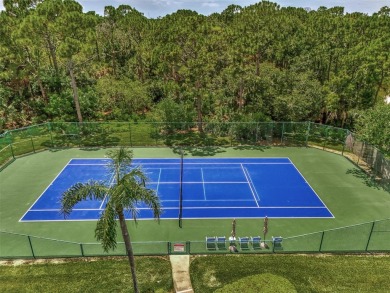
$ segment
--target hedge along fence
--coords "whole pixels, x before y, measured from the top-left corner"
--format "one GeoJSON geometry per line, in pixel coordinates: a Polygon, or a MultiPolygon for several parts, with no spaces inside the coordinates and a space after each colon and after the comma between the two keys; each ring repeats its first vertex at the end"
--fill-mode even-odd
{"type": "Polygon", "coordinates": [[[390,189],[390,160],[375,147],[366,142],[359,140],[355,134],[345,129],[308,122],[266,122],[202,123],[203,132],[199,133],[197,129],[198,123],[182,122],[178,123],[130,122],[85,122],[81,123],[63,122],[55,122],[36,125],[8,131],[0,136],[0,171],[17,157],[47,149],[78,147],[82,148],[127,146],[132,147],[167,146],[197,147],[218,146],[225,147],[243,145],[266,146],[312,146],[339,152],[364,169],[370,169],[374,178],[384,186],[390,189]]]}
{"type": "MultiPolygon", "coordinates": [[[[254,248],[250,243],[247,249],[241,249],[239,241],[235,241],[235,245],[238,249],[238,253],[246,254],[257,253],[309,253],[386,252],[390,252],[390,219],[385,219],[361,224],[313,233],[292,237],[284,238],[281,244],[274,246],[271,240],[266,241],[268,248],[254,248]]],[[[1,241],[0,258],[6,259],[17,258],[73,257],[106,256],[123,256],[127,254],[123,242],[118,243],[116,250],[107,252],[104,252],[100,243],[79,243],[6,232],[0,230],[1,241]]],[[[202,241],[184,241],[173,242],[165,241],[133,242],[134,255],[160,255],[183,254],[223,254],[230,253],[229,246],[234,243],[228,239],[224,245],[220,245],[215,249],[208,249],[204,240],[202,241]]]]}

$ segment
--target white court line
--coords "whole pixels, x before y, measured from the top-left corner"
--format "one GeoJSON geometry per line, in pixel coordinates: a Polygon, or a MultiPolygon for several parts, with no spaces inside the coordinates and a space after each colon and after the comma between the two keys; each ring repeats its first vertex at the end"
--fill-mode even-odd
{"type": "MultiPolygon", "coordinates": [[[[162,170],[162,168],[159,168],[159,173],[157,185],[156,190],[156,194],[158,194],[159,184],[160,186],[160,181],[162,170]]],[[[149,184],[154,184],[152,183],[151,183],[149,184]]]]}
{"type": "Polygon", "coordinates": [[[201,172],[202,180],[203,190],[204,200],[207,200],[206,195],[205,186],[204,177],[203,168],[201,168],[201,172]]]}
{"type": "MultiPolygon", "coordinates": [[[[200,181],[189,181],[187,182],[182,182],[182,184],[200,184],[204,182],[204,183],[211,184],[248,184],[248,182],[246,181],[229,182],[223,181],[212,181],[208,182],[200,181]]],[[[147,182],[150,184],[180,184],[180,182],[172,181],[167,181],[163,182],[147,182]]]]}
{"type": "MultiPolygon", "coordinates": [[[[74,219],[58,220],[25,220],[22,222],[96,222],[96,218],[92,219],[80,219],[72,220],[74,219]]],[[[268,218],[277,219],[329,219],[332,217],[301,217],[297,216],[293,217],[276,217],[268,216],[268,218]]],[[[198,219],[219,220],[226,219],[231,220],[231,217],[200,217],[196,218],[192,217],[186,217],[183,219],[188,220],[200,220],[198,219]]],[[[146,221],[155,220],[155,218],[137,218],[137,221],[146,221]]],[[[235,218],[242,219],[259,219],[258,215],[253,217],[237,217],[235,218]]],[[[169,218],[160,218],[160,220],[177,220],[177,217],[171,217],[169,218]]],[[[128,218],[125,220],[133,220],[132,218],[128,218]]],[[[261,206],[260,209],[262,209],[261,206]]]]}
{"type": "MultiPolygon", "coordinates": [[[[255,208],[266,209],[328,209],[324,206],[317,207],[309,206],[288,206],[290,207],[282,206],[264,206],[260,207],[248,206],[234,206],[230,207],[224,206],[210,206],[206,207],[194,206],[191,206],[187,207],[183,207],[183,209],[236,209],[251,208],[251,209],[255,208]]],[[[32,209],[28,211],[35,212],[46,212],[59,211],[62,209],[32,209]]],[[[99,208],[80,208],[76,209],[73,209],[73,211],[100,211],[103,209],[99,208]]],[[[207,200],[210,202],[217,202],[221,201],[225,202],[229,201],[233,202],[235,200],[207,200]]],[[[178,209],[177,207],[165,207],[164,210],[167,210],[178,209]]],[[[150,210],[149,206],[144,208],[137,208],[140,210],[150,210]]],[[[204,202],[203,200],[199,200],[196,202],[204,202]]],[[[170,203],[174,201],[173,200],[169,200],[170,203]]],[[[183,200],[186,201],[193,201],[191,200],[183,200]]],[[[163,202],[168,202],[169,201],[162,201],[163,202]]]]}
{"type": "Polygon", "coordinates": [[[326,209],[327,209],[332,216],[334,218],[335,218],[331,211],[330,210],[326,205],[315,191],[311,186],[306,180],[306,179],[299,170],[289,158],[288,158],[290,161],[292,165],[300,175],[309,187],[318,198],[326,209]]]}
{"type": "Polygon", "coordinates": [[[107,162],[106,164],[82,164],[74,163],[72,164],[68,164],[71,166],[107,166],[107,162]]]}
{"type": "MultiPolygon", "coordinates": [[[[330,211],[326,206],[321,199],[316,193],[289,158],[287,158],[292,163],[245,163],[246,164],[257,165],[268,164],[272,165],[283,164],[292,164],[305,181],[321,201],[323,205],[322,207],[260,207],[255,199],[258,208],[263,209],[269,208],[272,209],[287,209],[302,208],[307,209],[314,208],[319,209],[324,208],[328,210],[334,219],[333,215],[330,211]]],[[[70,164],[70,161],[69,161],[51,183],[34,203],[26,213],[22,217],[19,221],[30,211],[52,211],[50,210],[36,210],[30,209],[39,199],[53,183],[57,178],[64,170],[68,165],[107,165],[105,164],[70,164]]],[[[216,167],[212,167],[212,165],[220,164],[227,165],[241,165],[241,168],[244,170],[242,165],[243,163],[236,163],[231,162],[227,163],[186,163],[189,165],[211,165],[206,168],[215,169],[226,169],[223,167],[220,168],[216,167]]],[[[246,182],[204,182],[202,177],[202,183],[213,183],[226,184],[230,183],[233,184],[242,183],[249,184],[253,195],[253,191],[250,183],[247,176],[246,172],[244,171],[244,175],[248,181],[246,182]]],[[[226,207],[196,207],[194,208],[203,209],[208,209],[217,208],[226,209],[257,208],[255,207],[226,207]]],[[[177,165],[180,163],[142,163],[153,165],[157,164],[172,165],[177,165]]],[[[296,218],[320,218],[318,217],[293,217],[296,218]]],[[[96,209],[73,209],[76,210],[98,210],[96,209]]],[[[157,159],[159,160],[164,158],[148,158],[151,159],[157,159]]],[[[198,183],[196,182],[182,182],[185,183],[198,183]]],[[[217,201],[230,201],[228,200],[214,200],[217,201]]],[[[227,159],[225,158],[212,158],[215,159],[227,159]]],[[[158,184],[164,184],[163,182],[158,182],[158,184]]],[[[194,207],[187,207],[192,210],[194,207]]],[[[165,184],[170,184],[171,182],[166,182],[165,184]]],[[[141,210],[150,208],[140,208],[141,210]]],[[[165,208],[168,209],[177,209],[175,208],[165,208]]],[[[319,217],[322,218],[330,218],[328,217],[319,217]]],[[[158,168],[161,172],[162,168],[158,168]]],[[[77,221],[84,221],[82,220],[74,220],[77,221]]],[[[245,159],[243,158],[236,158],[239,159],[245,159]]],[[[251,159],[257,159],[255,158],[248,158],[251,159]]],[[[287,218],[293,218],[291,217],[284,217],[287,218]]],[[[171,159],[170,157],[165,159],[171,159]]],[[[267,159],[266,157],[261,159],[267,159]]],[[[148,169],[154,169],[153,167],[148,169]]],[[[230,200],[233,201],[238,201],[236,200],[230,200]]],[[[225,168],[230,169],[232,168],[225,168]]],[[[56,210],[59,211],[59,209],[56,210]]]]}
{"type": "MultiPolygon", "coordinates": [[[[197,162],[199,163],[193,162],[186,162],[185,165],[240,165],[243,163],[241,162],[235,162],[217,163],[213,163],[197,162]]],[[[249,162],[245,162],[245,164],[260,165],[289,165],[292,164],[287,162],[285,163],[261,163],[249,162]]],[[[171,164],[169,163],[145,163],[148,164],[171,164]]],[[[175,164],[179,164],[177,163],[176,163],[175,164]]],[[[175,163],[171,163],[173,164],[175,163]]]]}
{"type": "MultiPolygon", "coordinates": [[[[254,202],[251,200],[247,200],[227,199],[214,200],[206,199],[207,200],[201,199],[192,199],[194,200],[189,199],[187,200],[183,200],[183,202],[202,202],[206,201],[211,202],[254,202]]],[[[170,200],[166,199],[168,200],[161,200],[161,202],[175,202],[180,200],[170,200]]]]}
{"type": "MultiPolygon", "coordinates": [[[[114,172],[111,176],[110,181],[109,179],[110,184],[109,182],[109,187],[111,187],[115,178],[114,177],[115,173],[114,172]]],[[[107,197],[107,194],[106,194],[100,206],[100,209],[103,209],[103,204],[104,204],[107,197]]]]}
{"type": "Polygon", "coordinates": [[[250,183],[252,186],[256,196],[260,203],[260,200],[261,202],[260,197],[255,187],[255,185],[254,185],[248,170],[247,168],[243,168],[248,177],[250,181],[250,183]]]}
{"type": "Polygon", "coordinates": [[[60,175],[65,169],[69,164],[69,163],[72,159],[68,161],[68,162],[61,170],[57,175],[45,189],[41,194],[34,202],[30,207],[23,215],[19,220],[20,223],[23,218],[31,209],[43,195],[54,182],[60,175]]]}
{"type": "MultiPolygon", "coordinates": [[[[32,209],[29,211],[38,212],[48,212],[55,211],[59,211],[62,209],[32,209]]],[[[99,208],[86,208],[80,209],[81,208],[77,209],[72,209],[72,211],[96,211],[94,210],[99,211],[103,209],[99,208]]]]}
{"type": "Polygon", "coordinates": [[[244,168],[242,164],[240,164],[243,172],[247,180],[247,182],[249,186],[253,197],[256,203],[257,207],[260,207],[258,203],[254,193],[251,185],[245,172],[244,168]]]}

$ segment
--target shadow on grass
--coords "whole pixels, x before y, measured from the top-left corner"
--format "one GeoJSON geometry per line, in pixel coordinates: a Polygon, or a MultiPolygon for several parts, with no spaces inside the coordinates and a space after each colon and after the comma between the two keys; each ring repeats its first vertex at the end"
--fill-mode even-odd
{"type": "Polygon", "coordinates": [[[106,148],[98,147],[81,147],[80,150],[85,151],[91,151],[89,152],[93,151],[97,151],[99,150],[104,149],[106,148]]]}
{"type": "Polygon", "coordinates": [[[168,134],[165,140],[165,145],[170,146],[175,154],[181,154],[181,150],[186,154],[190,154],[194,156],[213,156],[219,153],[225,152],[222,146],[228,146],[230,142],[223,138],[215,137],[202,133],[192,132],[187,132],[183,133],[168,134]]]}
{"type": "Polygon", "coordinates": [[[380,182],[379,182],[362,170],[354,168],[352,169],[348,169],[346,173],[346,174],[350,174],[357,178],[361,179],[368,187],[370,187],[378,189],[384,189],[384,186],[381,185],[380,182]]]}

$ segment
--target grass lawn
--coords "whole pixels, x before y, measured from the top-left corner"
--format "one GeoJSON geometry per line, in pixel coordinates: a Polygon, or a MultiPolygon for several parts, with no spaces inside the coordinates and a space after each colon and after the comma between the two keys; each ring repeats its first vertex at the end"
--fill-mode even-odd
{"type": "MultiPolygon", "coordinates": [[[[58,259],[58,263],[49,262],[45,260],[41,263],[34,262],[33,264],[11,265],[0,265],[0,292],[59,292],[63,293],[68,292],[134,292],[133,287],[130,270],[127,258],[107,259],[80,259],[76,260],[62,259],[58,259]]],[[[170,263],[168,258],[148,257],[138,257],[136,260],[137,278],[139,282],[139,288],[141,292],[173,292],[173,284],[170,263]]]]}
{"type": "MultiPolygon", "coordinates": [[[[236,292],[274,292],[365,292],[376,293],[389,292],[390,284],[390,254],[385,255],[229,255],[199,256],[193,257],[190,268],[192,285],[195,292],[221,292],[225,293],[236,292]]],[[[56,262],[43,260],[17,265],[0,265],[0,292],[132,292],[132,284],[127,259],[122,258],[82,259],[57,259],[56,262]]],[[[136,257],[137,275],[141,292],[173,292],[173,284],[170,264],[167,257],[136,257]]]]}
{"type": "Polygon", "coordinates": [[[195,291],[205,293],[210,292],[274,292],[379,292],[390,292],[390,255],[376,256],[372,255],[252,255],[218,255],[205,257],[199,256],[194,258],[191,264],[191,275],[192,285],[195,291]],[[248,281],[242,283],[243,278],[248,281]],[[264,288],[259,291],[258,288],[264,288]]]}

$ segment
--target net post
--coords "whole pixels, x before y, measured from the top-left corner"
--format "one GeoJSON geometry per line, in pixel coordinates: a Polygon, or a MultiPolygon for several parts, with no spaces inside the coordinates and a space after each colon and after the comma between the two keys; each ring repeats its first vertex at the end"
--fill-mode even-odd
{"type": "Polygon", "coordinates": [[[180,148],[180,185],[179,202],[179,227],[182,228],[182,212],[183,198],[182,194],[183,190],[183,156],[184,156],[182,148],[180,148]]]}

